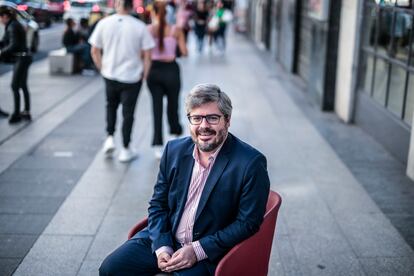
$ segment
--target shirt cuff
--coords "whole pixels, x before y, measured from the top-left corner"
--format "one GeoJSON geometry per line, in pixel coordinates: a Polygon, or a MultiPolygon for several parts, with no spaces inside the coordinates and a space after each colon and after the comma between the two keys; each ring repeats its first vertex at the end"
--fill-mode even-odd
{"type": "Polygon", "coordinates": [[[162,253],[166,252],[171,256],[174,252],[174,251],[171,247],[167,246],[163,246],[159,248],[155,251],[155,252],[158,259],[158,256],[162,253]]]}
{"type": "Polygon", "coordinates": [[[208,257],[204,251],[199,241],[194,241],[196,242],[192,242],[192,246],[196,255],[197,259],[197,261],[200,261],[208,258],[208,257]]]}

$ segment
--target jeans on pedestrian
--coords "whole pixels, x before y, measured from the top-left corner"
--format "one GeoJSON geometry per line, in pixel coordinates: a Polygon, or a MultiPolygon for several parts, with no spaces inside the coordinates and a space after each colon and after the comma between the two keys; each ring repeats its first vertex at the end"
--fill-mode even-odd
{"type": "Polygon", "coordinates": [[[214,40],[219,50],[224,51],[226,47],[226,40],[225,36],[226,30],[226,24],[220,24],[216,32],[215,30],[214,36],[214,40]]]}
{"type": "Polygon", "coordinates": [[[197,48],[199,52],[202,52],[203,49],[204,39],[206,32],[206,26],[205,24],[203,25],[196,24],[195,27],[194,31],[197,38],[197,48]]]}
{"type": "Polygon", "coordinates": [[[106,110],[107,128],[106,128],[108,135],[112,135],[115,133],[115,129],[117,116],[117,110],[119,105],[122,104],[122,109],[123,119],[122,126],[123,144],[126,149],[129,146],[134,118],[134,113],[136,104],[142,83],[141,80],[135,83],[124,83],[112,80],[106,79],[105,77],[106,91],[106,110]]]}
{"type": "Polygon", "coordinates": [[[24,104],[25,102],[24,109],[26,111],[30,111],[30,96],[27,84],[28,74],[29,68],[32,62],[32,56],[29,55],[25,56],[18,56],[15,64],[14,65],[11,87],[13,92],[14,100],[14,114],[20,114],[20,94],[19,90],[22,89],[24,98],[24,104]]]}

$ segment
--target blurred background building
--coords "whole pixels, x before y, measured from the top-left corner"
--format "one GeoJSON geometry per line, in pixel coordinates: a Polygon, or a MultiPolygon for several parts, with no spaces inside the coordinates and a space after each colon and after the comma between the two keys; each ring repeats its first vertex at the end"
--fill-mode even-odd
{"type": "Polygon", "coordinates": [[[321,110],[335,112],[345,123],[354,123],[362,128],[382,144],[399,160],[407,166],[407,175],[414,179],[414,138],[412,133],[414,102],[414,60],[413,31],[414,1],[409,0],[271,0],[248,0],[246,24],[247,33],[263,51],[267,51],[284,69],[292,75],[295,82],[300,84],[321,110]]]}

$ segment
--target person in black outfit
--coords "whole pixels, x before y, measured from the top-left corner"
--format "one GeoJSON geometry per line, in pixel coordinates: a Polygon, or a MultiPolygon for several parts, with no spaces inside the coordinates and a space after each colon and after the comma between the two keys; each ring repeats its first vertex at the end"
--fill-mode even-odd
{"type": "Polygon", "coordinates": [[[9,123],[12,124],[16,123],[22,120],[22,119],[31,120],[30,109],[30,97],[27,85],[28,70],[32,61],[32,57],[27,47],[26,38],[26,33],[22,25],[17,20],[13,11],[4,6],[0,8],[0,22],[5,25],[5,34],[2,41],[0,51],[0,58],[2,61],[14,63],[13,76],[11,85],[14,97],[14,111],[9,119],[9,123]],[[25,106],[23,112],[20,112],[20,96],[19,91],[21,87],[24,97],[25,106]]]}
{"type": "Polygon", "coordinates": [[[168,24],[166,18],[166,3],[161,1],[154,1],[153,12],[153,23],[148,27],[157,45],[152,51],[152,64],[147,81],[147,84],[152,97],[153,107],[153,118],[154,132],[152,144],[155,151],[155,155],[157,159],[161,158],[163,150],[163,135],[162,131],[163,103],[164,96],[166,96],[168,101],[167,110],[168,120],[170,128],[170,134],[174,136],[178,136],[182,134],[182,127],[179,121],[178,110],[179,93],[181,88],[180,71],[178,63],[176,61],[176,50],[178,47],[182,56],[187,56],[188,51],[186,45],[183,31],[175,25],[168,24]]]}
{"type": "Polygon", "coordinates": [[[197,39],[197,46],[198,52],[202,53],[204,41],[204,37],[206,33],[207,26],[207,22],[209,18],[209,12],[207,9],[205,2],[201,0],[197,1],[197,7],[194,18],[195,25],[195,29],[194,29],[197,39]]]}

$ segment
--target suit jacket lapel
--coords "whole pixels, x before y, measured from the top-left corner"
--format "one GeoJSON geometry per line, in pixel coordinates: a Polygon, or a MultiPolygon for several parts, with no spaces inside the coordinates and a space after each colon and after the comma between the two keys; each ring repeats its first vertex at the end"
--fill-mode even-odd
{"type": "Polygon", "coordinates": [[[178,213],[174,220],[172,225],[173,227],[173,232],[174,234],[177,230],[180,218],[181,218],[187,199],[188,191],[191,179],[194,163],[194,159],[192,155],[193,149],[195,147],[189,147],[189,149],[183,157],[180,162],[178,168],[180,168],[180,175],[177,180],[181,182],[178,186],[179,188],[178,194],[180,195],[178,206],[178,213]]]}
{"type": "Polygon", "coordinates": [[[228,153],[231,148],[232,137],[230,133],[229,133],[227,138],[221,150],[220,151],[208,177],[205,184],[200,200],[197,210],[195,221],[197,220],[205,206],[209,197],[217,182],[219,178],[222,174],[229,160],[228,153]]]}

